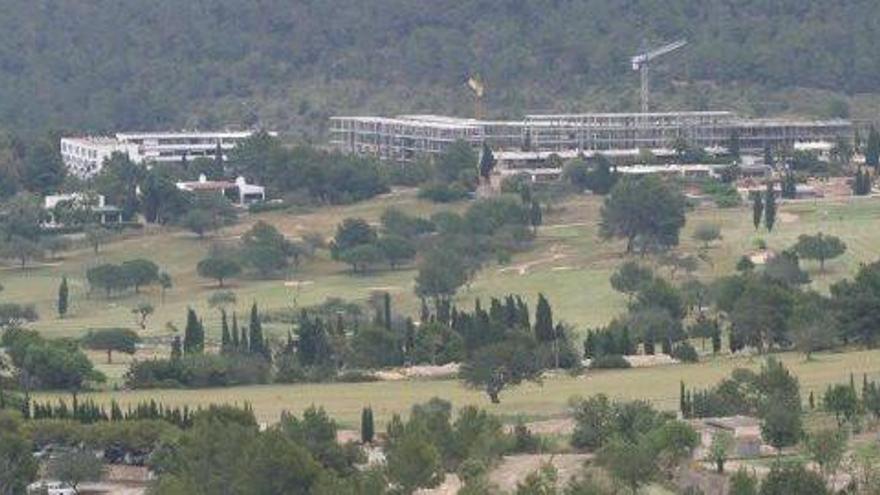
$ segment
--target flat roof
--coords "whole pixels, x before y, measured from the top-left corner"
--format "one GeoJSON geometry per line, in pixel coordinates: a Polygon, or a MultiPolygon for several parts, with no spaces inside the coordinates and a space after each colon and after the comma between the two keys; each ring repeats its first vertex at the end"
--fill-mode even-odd
{"type": "Polygon", "coordinates": [[[645,113],[637,112],[609,112],[557,114],[528,114],[525,119],[573,119],[599,117],[600,118],[628,118],[641,117],[645,118],[668,117],[697,116],[702,116],[731,117],[735,115],[732,111],[683,111],[679,112],[649,112],[645,113]]]}
{"type": "Polygon", "coordinates": [[[334,116],[329,119],[336,121],[353,121],[367,123],[372,123],[386,125],[396,125],[416,127],[445,129],[458,130],[474,130],[479,129],[479,125],[475,123],[453,122],[427,121],[394,117],[360,116],[334,116]]]}
{"type": "Polygon", "coordinates": [[[117,140],[115,138],[106,136],[69,136],[67,137],[62,137],[61,140],[80,144],[107,145],[117,144],[117,140]]]}
{"type": "MultiPolygon", "coordinates": [[[[168,131],[162,132],[123,132],[115,134],[116,140],[156,138],[158,139],[171,138],[242,138],[252,135],[255,131],[182,131],[180,132],[168,131]]],[[[269,134],[276,134],[271,132],[269,134]]]]}
{"type": "MultiPolygon", "coordinates": [[[[589,158],[600,155],[608,157],[615,157],[638,156],[642,150],[639,149],[615,149],[611,150],[572,150],[550,151],[509,151],[501,150],[493,152],[493,156],[498,160],[543,160],[548,158],[552,155],[556,155],[564,159],[576,158],[582,156],[589,158]]],[[[675,154],[674,150],[666,148],[657,148],[648,150],[655,156],[671,156],[675,154]]]]}

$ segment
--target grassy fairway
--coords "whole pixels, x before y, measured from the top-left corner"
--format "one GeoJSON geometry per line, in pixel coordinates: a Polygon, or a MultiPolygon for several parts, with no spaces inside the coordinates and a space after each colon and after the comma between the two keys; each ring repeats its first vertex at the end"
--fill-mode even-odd
{"type": "MultiPolygon", "coordinates": [[[[209,337],[216,341],[219,331],[216,312],[209,310],[206,302],[215,287],[195,274],[195,264],[208,250],[213,240],[198,240],[187,233],[162,228],[150,229],[106,246],[97,257],[89,249],[70,252],[60,263],[28,269],[0,268],[0,282],[5,286],[0,301],[36,302],[41,319],[33,326],[49,336],[79,335],[90,327],[135,326],[130,310],[140,298],[152,301],[156,307],[145,336],[166,336],[168,321],[182,328],[187,305],[194,306],[205,319],[209,337]],[[100,262],[116,262],[139,257],[151,258],[172,274],[175,285],[161,305],[157,288],[147,289],[143,294],[107,299],[97,294],[87,300],[84,270],[100,262]],[[68,319],[55,318],[55,296],[62,273],[71,279],[72,307],[68,319]]],[[[528,385],[504,394],[502,405],[493,407],[480,393],[464,389],[456,381],[419,381],[354,384],[270,386],[192,391],[181,390],[103,393],[94,397],[104,402],[113,397],[125,404],[155,397],[170,404],[191,405],[222,402],[251,402],[263,421],[273,421],[283,409],[298,411],[311,404],[322,405],[348,425],[355,425],[361,406],[372,404],[380,420],[436,395],[452,400],[458,406],[474,402],[504,415],[552,416],[562,414],[569,396],[605,392],[615,396],[650,399],[665,409],[676,407],[679,380],[698,386],[715,383],[735,366],[756,365],[744,358],[715,360],[697,365],[590,373],[586,377],[549,377],[542,387],[528,385]]],[[[611,289],[607,277],[623,259],[621,243],[598,240],[596,227],[601,199],[577,196],[547,215],[533,249],[515,257],[509,265],[488,264],[459,296],[460,304],[471,305],[474,298],[517,293],[534,300],[538,292],[546,293],[553,306],[555,317],[572,323],[580,330],[604,323],[625,309],[625,298],[611,289]]],[[[857,199],[841,202],[831,201],[782,203],[775,232],[754,232],[748,207],[724,210],[701,208],[689,213],[680,250],[695,254],[700,248],[691,238],[692,230],[702,222],[720,223],[724,239],[707,250],[712,263],[703,263],[696,275],[705,280],[731,272],[738,257],[752,250],[757,237],[763,238],[772,250],[781,250],[791,245],[799,234],[821,232],[840,236],[850,248],[842,258],[829,262],[823,275],[814,263],[804,263],[814,279],[813,288],[824,291],[832,282],[852,275],[859,263],[876,259],[880,236],[880,200],[857,199]]],[[[311,305],[332,296],[361,301],[377,290],[391,292],[396,310],[415,315],[418,302],[413,293],[414,270],[383,271],[367,276],[352,276],[344,265],[330,261],[326,252],[322,252],[285,278],[267,281],[239,280],[231,288],[238,294],[240,315],[254,299],[265,309],[311,305]]],[[[416,200],[412,192],[402,192],[359,204],[299,214],[274,212],[252,217],[216,235],[214,240],[232,241],[257,219],[268,221],[292,237],[315,231],[331,237],[337,223],[347,216],[359,216],[375,223],[385,208],[394,205],[412,213],[426,215],[441,208],[463,209],[464,205],[438,206],[416,200]]],[[[816,362],[803,363],[801,358],[790,354],[785,358],[799,375],[805,389],[823,390],[827,383],[846,380],[850,372],[880,374],[879,352],[822,355],[816,362]]],[[[103,355],[93,358],[116,384],[125,369],[126,357],[118,356],[114,365],[103,365],[103,355]]],[[[269,330],[286,331],[284,327],[268,325],[269,330]]],[[[167,353],[165,345],[151,352],[167,353]]]]}
{"type": "MultiPolygon", "coordinates": [[[[492,405],[483,394],[463,387],[455,380],[381,382],[353,384],[272,385],[200,390],[157,390],[95,393],[82,395],[106,404],[113,398],[123,405],[154,399],[167,404],[192,407],[213,403],[251,403],[261,421],[275,422],[283,409],[298,412],[312,404],[322,406],[346,427],[357,428],[362,406],[372,405],[378,422],[382,424],[395,412],[405,413],[412,404],[422,402],[436,396],[452,401],[456,407],[473,404],[510,419],[519,415],[531,418],[547,418],[565,414],[568,399],[575,395],[587,396],[601,392],[619,398],[649,400],[662,409],[673,410],[678,407],[679,382],[683,380],[691,387],[703,387],[713,385],[737,367],[758,368],[763,360],[756,358],[739,357],[711,359],[703,363],[638,369],[591,372],[579,377],[557,376],[546,378],[542,385],[529,384],[502,393],[502,404],[492,405]]],[[[812,390],[818,394],[829,384],[848,381],[850,372],[860,377],[863,372],[876,379],[880,372],[880,351],[859,351],[846,353],[818,354],[814,360],[806,362],[801,355],[786,353],[778,356],[800,379],[804,401],[812,390]]],[[[53,394],[42,394],[36,397],[40,400],[57,396],[53,394]]]]}
{"type": "MultiPolygon", "coordinates": [[[[17,302],[36,302],[41,319],[33,326],[51,336],[79,335],[89,328],[105,326],[135,326],[130,310],[141,299],[149,300],[158,308],[150,320],[146,335],[167,335],[166,322],[183,326],[186,306],[194,306],[205,319],[209,336],[218,336],[217,314],[207,308],[207,299],[215,288],[213,282],[197,277],[195,267],[213,242],[232,241],[258,218],[270,222],[292,238],[312,231],[331,237],[337,223],[347,216],[359,216],[376,223],[384,208],[394,205],[412,213],[427,215],[442,208],[463,209],[463,205],[439,206],[417,200],[411,192],[404,192],[349,206],[325,208],[313,213],[297,214],[274,212],[248,217],[244,222],[219,233],[212,239],[199,240],[187,233],[163,228],[149,229],[108,245],[97,255],[86,249],[68,253],[63,261],[24,270],[12,267],[0,268],[0,282],[7,288],[0,298],[17,302]],[[96,293],[88,299],[84,275],[87,268],[103,262],[117,262],[142,256],[154,260],[173,276],[175,286],[167,295],[165,303],[161,303],[158,288],[147,288],[140,294],[107,299],[96,293]],[[71,279],[71,312],[63,321],[55,316],[55,296],[62,273],[71,279]]],[[[558,210],[548,214],[533,249],[515,257],[509,265],[488,264],[469,287],[460,291],[459,302],[469,306],[474,298],[519,293],[533,300],[538,292],[544,292],[552,302],[556,316],[582,328],[603,324],[624,309],[625,299],[611,289],[607,278],[623,258],[621,243],[601,241],[596,234],[600,199],[582,196],[564,202],[558,210]]],[[[842,258],[829,262],[826,274],[820,274],[814,263],[804,263],[814,278],[813,287],[822,290],[841,277],[850,276],[859,263],[874,260],[880,239],[880,229],[874,228],[880,218],[880,201],[873,199],[855,199],[844,202],[799,202],[782,204],[775,232],[754,232],[748,207],[725,210],[701,208],[688,214],[688,223],[681,236],[683,253],[696,253],[700,248],[690,237],[695,226],[702,222],[720,223],[724,239],[707,250],[712,264],[703,263],[696,275],[706,280],[730,272],[739,257],[753,249],[755,240],[762,237],[773,250],[789,247],[800,234],[820,231],[842,237],[850,248],[842,258]]],[[[344,265],[331,261],[323,250],[305,264],[276,280],[234,280],[230,288],[238,294],[240,313],[255,299],[265,309],[314,304],[332,296],[361,301],[377,290],[391,292],[396,310],[414,315],[418,302],[413,293],[414,270],[381,271],[365,276],[352,276],[344,265]]]]}

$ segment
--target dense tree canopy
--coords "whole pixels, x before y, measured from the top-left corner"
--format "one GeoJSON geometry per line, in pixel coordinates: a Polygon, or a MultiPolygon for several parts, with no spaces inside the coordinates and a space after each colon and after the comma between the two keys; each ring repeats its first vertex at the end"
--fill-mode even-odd
{"type": "Polygon", "coordinates": [[[641,177],[628,176],[618,181],[606,198],[601,210],[600,233],[605,238],[620,238],[625,240],[627,253],[631,252],[638,246],[644,252],[651,249],[662,249],[676,246],[679,241],[679,232],[685,223],[685,203],[683,195],[670,184],[655,176],[641,177]]]}
{"type": "MultiPolygon", "coordinates": [[[[644,37],[652,43],[686,37],[691,45],[674,55],[675,63],[657,65],[654,91],[701,109],[725,94],[699,85],[688,97],[674,89],[673,80],[734,82],[757,90],[793,86],[857,93],[877,92],[880,61],[872,55],[880,40],[874,1],[856,0],[829,8],[825,1],[755,1],[750,3],[691,0],[658,3],[646,0],[624,5],[595,0],[576,2],[529,0],[413,3],[399,0],[325,2],[312,0],[241,3],[233,0],[181,2],[162,0],[143,5],[105,0],[57,4],[4,2],[0,30],[0,122],[25,128],[126,129],[168,127],[217,127],[227,124],[301,129],[320,122],[330,113],[376,110],[473,112],[472,101],[463,84],[476,68],[489,88],[487,107],[519,112],[527,109],[560,107],[584,101],[584,93],[591,90],[603,97],[603,88],[629,89],[628,97],[605,98],[601,108],[636,109],[638,78],[632,75],[628,61],[644,37]]],[[[761,112],[767,108],[740,97],[749,110],[761,112]]]]}

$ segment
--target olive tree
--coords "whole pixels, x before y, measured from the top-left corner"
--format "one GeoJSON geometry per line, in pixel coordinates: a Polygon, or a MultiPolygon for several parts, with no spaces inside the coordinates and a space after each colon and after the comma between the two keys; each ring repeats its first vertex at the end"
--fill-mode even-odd
{"type": "Polygon", "coordinates": [[[820,263],[820,271],[824,272],[825,266],[825,261],[839,257],[846,252],[847,246],[841,239],[835,236],[825,236],[821,232],[815,235],[808,235],[804,234],[799,236],[798,240],[793,249],[801,258],[816,260],[820,263]]]}

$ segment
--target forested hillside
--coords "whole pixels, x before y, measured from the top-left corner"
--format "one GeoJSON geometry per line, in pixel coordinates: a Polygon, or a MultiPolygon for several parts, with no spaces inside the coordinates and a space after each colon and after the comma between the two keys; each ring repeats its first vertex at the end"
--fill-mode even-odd
{"type": "Polygon", "coordinates": [[[0,5],[0,126],[16,131],[136,129],[268,125],[296,135],[319,133],[327,115],[335,113],[422,111],[468,114],[473,108],[464,82],[470,73],[480,73],[488,85],[487,110],[490,115],[514,115],[533,110],[601,109],[624,110],[637,108],[637,78],[627,61],[645,38],[652,44],[685,36],[691,45],[666,59],[655,71],[655,91],[665,96],[658,107],[699,108],[732,106],[749,113],[844,113],[846,101],[857,111],[869,112],[872,93],[880,93],[880,17],[876,0],[578,0],[193,0],[93,1],[1,0],[0,5]]]}

